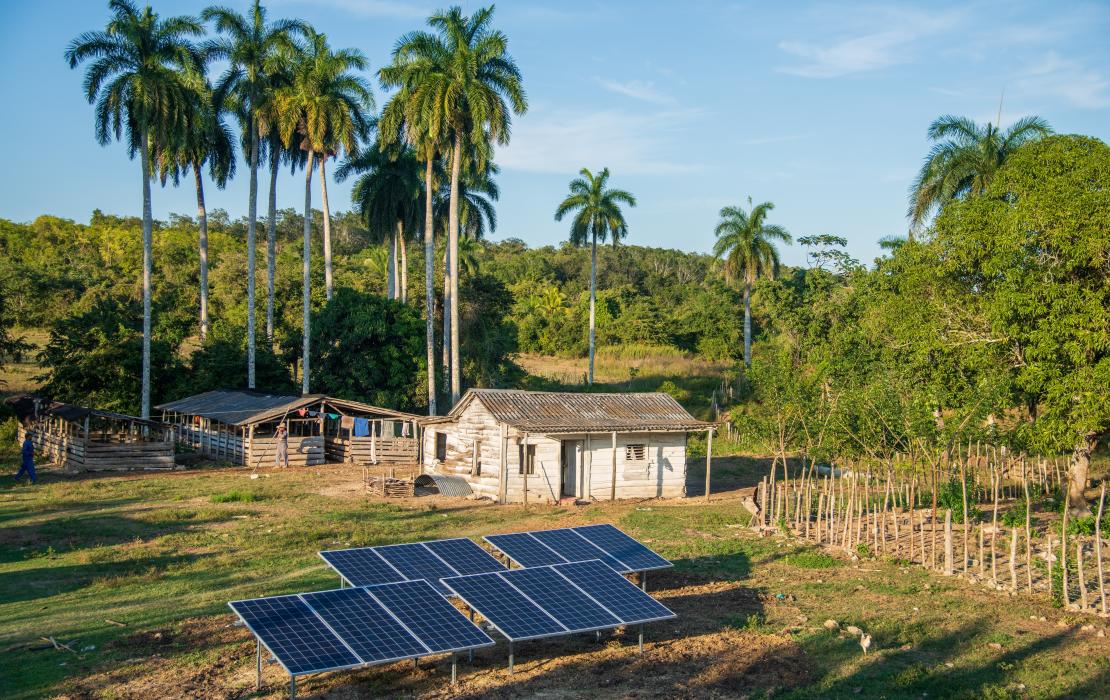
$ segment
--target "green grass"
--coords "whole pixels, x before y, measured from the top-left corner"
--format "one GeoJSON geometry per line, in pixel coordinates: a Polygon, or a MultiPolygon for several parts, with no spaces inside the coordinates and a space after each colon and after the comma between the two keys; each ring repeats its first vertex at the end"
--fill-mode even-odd
{"type": "MultiPolygon", "coordinates": [[[[219,685],[189,693],[243,696],[253,692],[253,648],[242,630],[229,627],[228,600],[334,587],[338,579],[315,555],[319,549],[388,543],[612,521],[676,563],[673,570],[650,574],[651,591],[680,614],[678,621],[652,627],[648,638],[668,641],[658,653],[689,648],[679,656],[649,658],[652,671],[640,676],[635,656],[595,657],[608,652],[580,641],[529,645],[516,680],[503,674],[500,650],[492,654],[495,673],[472,674],[497,688],[470,688],[470,695],[554,695],[572,672],[583,692],[603,696],[667,697],[684,694],[813,697],[996,697],[1023,683],[1030,697],[1093,697],[1104,691],[1110,665],[1100,638],[1052,624],[1060,617],[1043,599],[1001,598],[916,568],[872,560],[858,566],[830,553],[777,536],[760,537],[745,528],[749,517],[736,500],[599,503],[582,508],[497,506],[476,502],[420,498],[409,502],[381,502],[331,495],[340,480],[357,483],[360,477],[329,469],[280,472],[254,481],[240,470],[68,479],[44,471],[41,486],[0,486],[0,650],[0,696],[15,698],[72,695],[188,694],[171,680],[211,671],[219,685]],[[716,686],[684,691],[677,686],[740,659],[758,666],[765,653],[772,668],[798,669],[784,681],[750,671],[716,686]],[[875,637],[874,652],[863,657],[856,641],[823,629],[825,618],[862,627],[875,637]],[[42,648],[39,637],[52,637],[73,647],[77,654],[42,648]],[[618,673],[630,674],[624,686],[607,687],[601,680],[618,673]],[[697,651],[716,638],[721,652],[697,651]],[[133,676],[142,679],[138,686],[113,685],[133,676]],[[1050,623],[1030,623],[1034,613],[1050,616],[1050,623]],[[146,678],[160,668],[161,680],[146,678]]],[[[436,673],[381,669],[313,678],[305,694],[420,695],[443,691],[441,667],[436,673]]],[[[280,697],[274,672],[266,692],[280,697]]]]}

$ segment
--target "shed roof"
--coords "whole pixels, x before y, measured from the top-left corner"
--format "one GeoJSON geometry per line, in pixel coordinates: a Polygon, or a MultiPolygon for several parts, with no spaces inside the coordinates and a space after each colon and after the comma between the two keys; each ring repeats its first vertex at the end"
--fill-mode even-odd
{"type": "Polygon", "coordinates": [[[697,420],[671,396],[665,393],[573,393],[491,389],[471,389],[449,413],[447,419],[458,417],[472,401],[476,400],[499,421],[522,431],[541,433],[676,431],[702,430],[711,427],[712,423],[697,420]]]}
{"type": "Polygon", "coordinates": [[[413,419],[414,415],[343,399],[337,399],[318,394],[299,396],[269,394],[257,391],[220,389],[210,391],[157,406],[155,409],[200,416],[231,425],[241,426],[262,423],[283,418],[289,413],[319,402],[325,402],[339,410],[382,415],[394,418],[413,419]]]}
{"type": "Polygon", "coordinates": [[[6,398],[4,403],[13,408],[20,421],[36,415],[49,415],[56,416],[70,422],[82,422],[86,416],[92,416],[104,419],[160,427],[165,425],[161,422],[124,414],[55,401],[28,394],[23,394],[6,398]]]}

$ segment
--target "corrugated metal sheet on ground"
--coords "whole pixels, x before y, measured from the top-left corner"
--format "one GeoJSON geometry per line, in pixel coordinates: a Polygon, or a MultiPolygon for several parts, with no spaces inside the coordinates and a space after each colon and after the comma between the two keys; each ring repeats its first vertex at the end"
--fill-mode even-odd
{"type": "Polygon", "coordinates": [[[422,474],[415,479],[414,486],[427,488],[433,485],[441,495],[453,497],[466,497],[472,495],[473,491],[467,481],[461,477],[432,474],[422,474]]]}

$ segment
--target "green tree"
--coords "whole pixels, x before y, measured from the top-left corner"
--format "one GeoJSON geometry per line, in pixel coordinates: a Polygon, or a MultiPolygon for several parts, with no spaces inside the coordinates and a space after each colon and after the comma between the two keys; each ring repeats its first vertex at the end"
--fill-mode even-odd
{"type": "Polygon", "coordinates": [[[412,308],[399,302],[341,287],[337,293],[318,314],[313,325],[312,352],[314,359],[312,381],[319,391],[340,397],[384,406],[410,408],[417,404],[421,374],[425,369],[421,362],[420,320],[412,308]]]}
{"type": "Polygon", "coordinates": [[[269,78],[266,69],[273,65],[275,55],[289,46],[295,33],[308,29],[301,21],[279,19],[271,23],[267,21],[265,8],[255,0],[247,17],[225,7],[209,7],[201,14],[205,21],[211,21],[220,37],[208,43],[212,57],[226,60],[229,66],[216,84],[217,99],[232,99],[238,106],[236,112],[241,118],[241,132],[249,137],[248,159],[250,174],[249,186],[247,238],[247,365],[248,387],[255,388],[255,296],[256,242],[259,142],[258,116],[260,108],[268,99],[269,78]]]}
{"type": "Polygon", "coordinates": [[[976,196],[984,192],[1001,166],[1022,146],[1053,133],[1047,122],[1036,116],[1023,117],[1003,132],[997,124],[980,125],[967,118],[945,115],[935,120],[928,129],[928,139],[934,143],[910,189],[910,238],[928,220],[929,216],[951,201],[970,195],[976,196]]]}
{"type": "MultiPolygon", "coordinates": [[[[493,7],[484,8],[467,17],[458,6],[429,17],[428,23],[436,32],[412,32],[399,39],[390,71],[383,71],[383,80],[392,84],[395,77],[419,96],[415,97],[423,125],[420,133],[443,136],[451,144],[450,209],[448,234],[449,268],[445,277],[450,290],[450,308],[443,311],[450,316],[451,340],[450,389],[452,404],[461,397],[457,252],[459,231],[459,186],[465,149],[473,144],[508,143],[510,132],[510,111],[521,115],[528,109],[520,72],[507,50],[508,40],[503,32],[491,28],[493,7]]],[[[407,114],[416,114],[416,109],[406,109],[407,114]]]]}
{"type": "Polygon", "coordinates": [[[126,137],[130,156],[140,155],[143,182],[143,320],[140,401],[140,417],[149,418],[151,400],[151,291],[153,226],[150,186],[154,156],[174,141],[186,127],[192,96],[183,76],[187,69],[199,67],[200,55],[189,39],[203,33],[202,27],[190,17],[161,18],[148,6],[141,12],[128,0],[110,0],[109,7],[113,16],[104,30],[83,33],[71,42],[64,55],[71,68],[92,60],[84,79],[85,95],[90,104],[95,103],[96,138],[101,145],[126,137]]]}
{"type": "Polygon", "coordinates": [[[713,250],[715,257],[723,258],[726,277],[733,282],[740,282],[743,286],[744,322],[744,363],[751,367],[751,298],[752,286],[760,276],[774,277],[778,272],[780,262],[776,242],[789,244],[793,238],[783,227],[766,223],[767,216],[774,206],[770,201],[753,206],[749,196],[749,210],[745,211],[742,207],[726,206],[719,211],[720,220],[715,229],[716,240],[713,250]]]}
{"type": "Polygon", "coordinates": [[[1016,387],[1028,397],[1032,410],[1031,442],[1044,450],[1071,449],[1069,508],[1078,515],[1089,510],[1083,495],[1094,445],[1110,428],[1110,300],[1110,276],[1106,275],[1107,233],[1110,229],[1110,147],[1095,138],[1076,136],[1052,136],[1020,149],[997,173],[982,195],[946,208],[937,221],[935,238],[946,254],[940,259],[944,271],[961,281],[985,313],[985,321],[978,335],[979,345],[1005,347],[1016,387]]]}
{"type": "Polygon", "coordinates": [[[580,172],[581,177],[573,179],[569,186],[570,193],[556,209],[555,220],[560,222],[568,213],[575,213],[571,224],[570,243],[578,248],[589,244],[591,249],[589,294],[590,304],[589,320],[588,383],[593,385],[596,344],[596,307],[597,243],[610,237],[614,246],[628,234],[628,228],[621,206],[636,207],[635,197],[627,191],[608,187],[609,169],[604,167],[596,176],[584,167],[580,172]]]}

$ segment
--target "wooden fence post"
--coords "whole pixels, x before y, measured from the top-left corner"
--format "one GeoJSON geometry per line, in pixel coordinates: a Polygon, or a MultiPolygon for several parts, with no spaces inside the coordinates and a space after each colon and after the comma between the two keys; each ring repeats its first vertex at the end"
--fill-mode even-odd
{"type": "Polygon", "coordinates": [[[1017,592],[1017,584],[1016,561],[1017,554],[1018,530],[1014,526],[1011,530],[1010,555],[1009,560],[1009,567],[1011,583],[1011,590],[1017,592]]]}
{"type": "Polygon", "coordinates": [[[705,500],[708,504],[710,500],[710,487],[711,481],[710,477],[711,471],[712,454],[713,444],[713,428],[709,428],[707,431],[707,444],[706,465],[705,488],[705,500]]]}
{"type": "Polygon", "coordinates": [[[952,512],[950,508],[945,511],[944,549],[944,575],[949,576],[953,575],[954,569],[953,553],[952,520],[952,512]]]}
{"type": "Polygon", "coordinates": [[[1083,555],[1083,545],[1081,541],[1076,541],[1077,573],[1080,597],[1080,603],[1081,609],[1085,611],[1088,607],[1088,599],[1084,572],[1083,555]]]}
{"type": "Polygon", "coordinates": [[[1101,527],[1101,523],[1104,511],[1104,504],[1107,490],[1105,480],[1101,486],[1099,505],[1095,528],[1095,548],[1097,564],[1098,588],[1100,595],[1100,601],[1101,611],[1103,615],[1107,615],[1107,603],[1101,548],[1101,540],[1102,536],[1101,527]]]}

